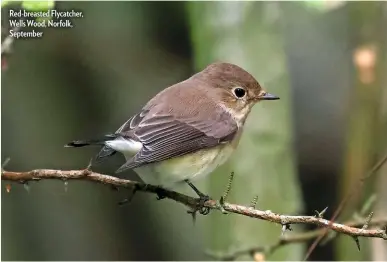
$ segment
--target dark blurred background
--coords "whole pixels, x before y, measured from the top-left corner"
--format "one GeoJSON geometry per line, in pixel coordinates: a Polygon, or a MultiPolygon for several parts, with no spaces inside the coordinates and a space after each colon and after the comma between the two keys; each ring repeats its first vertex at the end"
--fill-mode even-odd
{"type": "MultiPolygon", "coordinates": [[[[94,137],[114,131],[159,91],[172,84],[184,80],[210,63],[220,61],[235,63],[253,74],[266,89],[282,98],[279,102],[257,104],[250,116],[240,145],[233,158],[209,177],[197,182],[197,186],[212,196],[221,196],[231,171],[235,171],[235,180],[228,201],[246,205],[258,194],[257,208],[287,214],[311,214],[328,206],[327,217],[331,215],[350,187],[386,153],[387,111],[387,3],[381,2],[304,1],[300,2],[56,2],[56,9],[83,11],[84,18],[72,19],[73,29],[44,29],[42,39],[17,39],[7,57],[1,80],[1,161],[11,158],[6,170],[21,171],[42,168],[67,170],[84,168],[97,152],[97,148],[67,149],[62,146],[71,140],[94,137]]],[[[277,225],[236,215],[223,215],[216,211],[207,216],[199,216],[195,225],[183,206],[168,200],[157,202],[154,195],[138,193],[130,204],[121,207],[116,204],[128,195],[123,191],[116,192],[105,186],[81,181],[43,181],[27,186],[13,184],[9,194],[5,189],[6,183],[2,181],[2,227],[1,242],[2,260],[214,260],[205,251],[224,252],[257,245],[270,245],[278,240],[281,228],[277,225]]],[[[314,251],[310,260],[387,260],[387,243],[380,240],[361,239],[362,252],[358,252],[351,237],[340,236],[314,251]]],[[[386,204],[387,166],[367,182],[358,201],[348,207],[339,220],[353,220],[363,204],[376,196],[375,217],[387,216],[386,204]]],[[[311,242],[283,247],[268,256],[267,260],[301,260],[311,242]]],[[[118,155],[92,170],[112,175],[123,162],[123,157],[118,155]]],[[[7,8],[2,8],[2,36],[6,36],[8,29],[7,8]]],[[[137,176],[129,170],[122,177],[138,180],[137,176]]],[[[293,234],[311,228],[294,227],[293,234]]],[[[191,193],[187,188],[177,188],[180,192],[191,193]]],[[[248,254],[238,259],[252,260],[248,254]]]]}

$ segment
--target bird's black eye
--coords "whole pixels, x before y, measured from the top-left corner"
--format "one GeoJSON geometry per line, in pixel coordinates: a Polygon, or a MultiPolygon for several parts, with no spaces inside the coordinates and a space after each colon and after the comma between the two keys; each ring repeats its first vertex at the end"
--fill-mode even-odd
{"type": "Polygon", "coordinates": [[[243,98],[245,96],[246,92],[243,88],[237,87],[239,88],[235,88],[233,91],[234,93],[237,98],[243,98]]]}

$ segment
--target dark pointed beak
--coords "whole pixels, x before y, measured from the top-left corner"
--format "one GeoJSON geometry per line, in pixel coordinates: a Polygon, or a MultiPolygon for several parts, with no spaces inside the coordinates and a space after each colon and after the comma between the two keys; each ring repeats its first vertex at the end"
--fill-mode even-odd
{"type": "Polygon", "coordinates": [[[264,95],[260,97],[260,100],[276,100],[280,99],[279,97],[269,93],[265,93],[264,95]]]}

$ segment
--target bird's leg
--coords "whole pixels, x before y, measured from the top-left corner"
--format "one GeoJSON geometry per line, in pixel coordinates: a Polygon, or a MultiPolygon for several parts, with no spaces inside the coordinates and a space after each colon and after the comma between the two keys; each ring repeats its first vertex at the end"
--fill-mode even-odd
{"type": "Polygon", "coordinates": [[[207,195],[206,195],[203,193],[197,188],[188,180],[184,180],[195,192],[199,197],[200,211],[199,209],[200,214],[205,215],[209,214],[210,210],[210,208],[208,207],[204,207],[204,203],[209,200],[210,200],[210,197],[207,195]]]}
{"type": "Polygon", "coordinates": [[[208,195],[206,195],[203,193],[195,186],[188,180],[185,180],[185,181],[195,192],[200,198],[206,198],[206,201],[210,199],[208,195]]]}

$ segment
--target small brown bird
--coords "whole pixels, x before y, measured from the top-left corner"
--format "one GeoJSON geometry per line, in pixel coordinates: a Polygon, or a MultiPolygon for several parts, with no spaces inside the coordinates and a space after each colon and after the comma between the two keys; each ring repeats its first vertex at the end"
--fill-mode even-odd
{"type": "Polygon", "coordinates": [[[102,145],[102,149],[96,158],[98,162],[120,151],[125,157],[127,162],[115,172],[121,172],[132,168],[145,183],[169,187],[176,183],[184,181],[189,184],[201,198],[209,199],[193,185],[190,181],[208,174],[228,159],[238,144],[246,118],[254,104],[262,100],[275,100],[280,98],[264,91],[253,76],[238,66],[228,63],[213,63],[200,72],[186,80],[166,88],[150,100],[139,113],[133,116],[127,121],[113,134],[94,140],[74,141],[66,145],[66,147],[80,147],[90,145],[102,145]]]}

